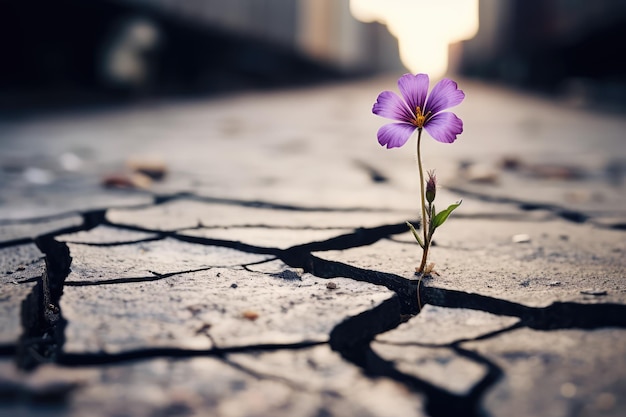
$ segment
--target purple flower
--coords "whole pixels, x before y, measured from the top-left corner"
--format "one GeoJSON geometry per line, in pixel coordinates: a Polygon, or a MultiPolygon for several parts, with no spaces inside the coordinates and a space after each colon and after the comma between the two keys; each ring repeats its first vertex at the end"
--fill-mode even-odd
{"type": "Polygon", "coordinates": [[[398,81],[398,86],[403,98],[390,91],[380,93],[371,111],[376,115],[395,120],[399,123],[384,124],[378,131],[378,140],[381,145],[390,148],[403,146],[416,129],[425,129],[437,142],[452,143],[463,130],[463,122],[454,113],[442,111],[461,103],[466,95],[458,88],[457,83],[452,80],[445,78],[439,81],[428,96],[429,78],[427,74],[404,74],[398,81]]]}

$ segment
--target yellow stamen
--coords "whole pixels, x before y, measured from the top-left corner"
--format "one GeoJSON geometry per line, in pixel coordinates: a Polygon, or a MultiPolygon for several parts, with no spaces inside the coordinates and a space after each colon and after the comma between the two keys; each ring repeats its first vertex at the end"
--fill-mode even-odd
{"type": "Polygon", "coordinates": [[[430,111],[425,114],[423,114],[421,108],[418,106],[416,109],[416,118],[414,121],[415,126],[419,128],[423,128],[424,125],[431,112],[430,111]]]}

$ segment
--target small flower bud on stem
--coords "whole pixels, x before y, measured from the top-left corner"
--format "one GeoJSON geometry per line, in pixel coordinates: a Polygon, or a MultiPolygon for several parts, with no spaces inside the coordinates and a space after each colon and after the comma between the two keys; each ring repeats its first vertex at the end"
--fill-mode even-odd
{"type": "Polygon", "coordinates": [[[425,193],[426,199],[430,205],[435,200],[436,194],[436,178],[434,174],[434,171],[430,170],[432,171],[428,171],[428,179],[426,183],[426,189],[425,193]]]}

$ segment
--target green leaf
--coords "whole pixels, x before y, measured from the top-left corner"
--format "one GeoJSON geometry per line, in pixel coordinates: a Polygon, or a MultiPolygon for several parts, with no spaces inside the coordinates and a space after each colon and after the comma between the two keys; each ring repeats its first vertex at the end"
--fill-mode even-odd
{"type": "Polygon", "coordinates": [[[447,219],[454,209],[455,210],[462,202],[462,200],[458,202],[453,204],[452,204],[446,209],[438,213],[435,217],[433,221],[433,228],[436,228],[442,225],[447,219]]]}
{"type": "Polygon", "coordinates": [[[415,228],[410,222],[406,221],[406,223],[409,227],[413,235],[417,241],[420,246],[424,249],[424,245],[420,237],[418,232],[415,228]]]}

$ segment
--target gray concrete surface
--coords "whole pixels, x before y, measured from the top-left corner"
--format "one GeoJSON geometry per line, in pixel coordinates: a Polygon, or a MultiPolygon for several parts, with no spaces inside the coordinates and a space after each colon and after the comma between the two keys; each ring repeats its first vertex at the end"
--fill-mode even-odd
{"type": "Polygon", "coordinates": [[[378,92],[396,89],[396,75],[306,89],[239,94],[220,98],[151,102],[124,107],[31,116],[0,123],[0,311],[0,416],[432,416],[620,416],[626,414],[626,234],[626,117],[460,79],[467,100],[454,111],[464,120],[465,130],[454,145],[440,144],[426,137],[423,150],[426,169],[436,169],[440,184],[436,201],[442,206],[463,198],[463,203],[436,235],[430,258],[438,273],[421,281],[419,310],[415,270],[421,254],[403,222],[418,220],[418,183],[413,140],[403,148],[388,151],[377,144],[375,131],[386,121],[370,114],[378,92]]]}

